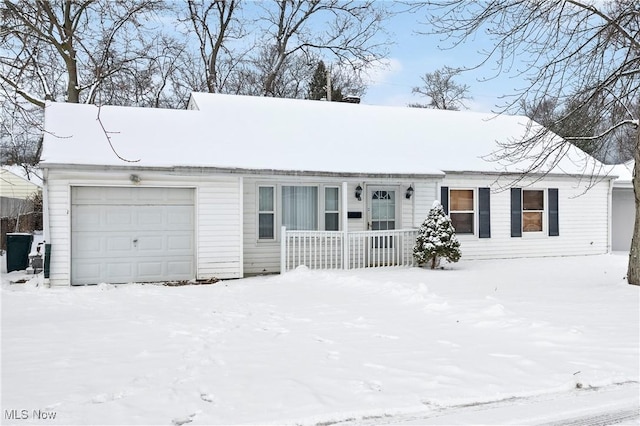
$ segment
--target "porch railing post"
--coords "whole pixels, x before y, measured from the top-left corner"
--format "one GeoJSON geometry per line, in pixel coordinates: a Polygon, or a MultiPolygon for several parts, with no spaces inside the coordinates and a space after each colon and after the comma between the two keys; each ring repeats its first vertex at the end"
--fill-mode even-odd
{"type": "Polygon", "coordinates": [[[286,260],[288,255],[287,250],[287,242],[286,227],[282,225],[281,230],[281,250],[280,269],[280,273],[282,274],[286,272],[286,260]]]}
{"type": "Polygon", "coordinates": [[[348,270],[349,268],[349,252],[348,229],[348,186],[347,182],[343,182],[342,185],[342,211],[341,209],[343,226],[342,247],[342,265],[343,269],[348,270]]]}

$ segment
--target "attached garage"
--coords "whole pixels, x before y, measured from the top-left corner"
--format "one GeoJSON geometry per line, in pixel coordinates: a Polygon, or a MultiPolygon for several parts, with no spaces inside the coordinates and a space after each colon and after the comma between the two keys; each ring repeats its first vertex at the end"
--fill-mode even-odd
{"type": "Polygon", "coordinates": [[[77,186],[71,188],[71,285],[95,284],[102,282],[117,283],[162,281],[169,280],[186,280],[195,277],[195,229],[194,188],[130,187],[107,187],[77,186]]]}

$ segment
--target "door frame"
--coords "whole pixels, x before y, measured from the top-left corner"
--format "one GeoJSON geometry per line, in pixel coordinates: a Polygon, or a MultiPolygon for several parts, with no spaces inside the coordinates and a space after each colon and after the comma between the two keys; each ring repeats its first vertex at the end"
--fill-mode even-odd
{"type": "Polygon", "coordinates": [[[371,224],[372,222],[372,195],[374,191],[384,190],[389,191],[395,191],[395,211],[394,213],[395,229],[401,229],[401,204],[400,191],[401,185],[388,185],[368,184],[366,187],[366,205],[365,230],[372,230],[371,224]]]}
{"type": "MultiPolygon", "coordinates": [[[[401,189],[400,185],[379,185],[374,184],[366,186],[366,229],[372,231],[372,208],[373,200],[372,196],[374,191],[391,191],[395,194],[394,205],[394,230],[401,229],[401,200],[400,195],[401,189]]],[[[392,237],[381,239],[372,237],[366,246],[367,254],[366,252],[367,263],[372,263],[378,266],[384,266],[386,259],[392,259],[397,249],[392,237]],[[384,247],[379,247],[381,240],[384,247]]]]}

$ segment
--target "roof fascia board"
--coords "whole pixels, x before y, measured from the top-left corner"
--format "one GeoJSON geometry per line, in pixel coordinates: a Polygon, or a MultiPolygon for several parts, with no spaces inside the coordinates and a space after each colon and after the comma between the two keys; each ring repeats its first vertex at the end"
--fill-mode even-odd
{"type": "Polygon", "coordinates": [[[331,177],[342,178],[340,177],[353,178],[409,178],[416,179],[435,178],[440,179],[444,177],[445,173],[376,173],[309,171],[299,170],[256,169],[236,168],[207,167],[187,166],[163,166],[107,165],[73,164],[53,163],[42,163],[40,168],[54,170],[101,171],[146,171],[188,175],[201,175],[205,173],[222,174],[257,175],[290,176],[331,177]]]}

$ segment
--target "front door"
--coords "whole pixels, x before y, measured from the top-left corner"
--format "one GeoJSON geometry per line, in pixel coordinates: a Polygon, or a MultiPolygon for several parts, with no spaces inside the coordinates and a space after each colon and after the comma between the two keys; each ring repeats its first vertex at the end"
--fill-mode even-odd
{"type": "MultiPolygon", "coordinates": [[[[394,188],[376,187],[369,187],[368,194],[369,208],[368,229],[375,231],[383,231],[396,229],[396,210],[397,204],[396,200],[397,190],[394,188]]],[[[389,260],[393,258],[394,244],[393,237],[387,233],[376,233],[371,237],[369,258],[371,263],[377,265],[383,265],[389,260]]]]}

